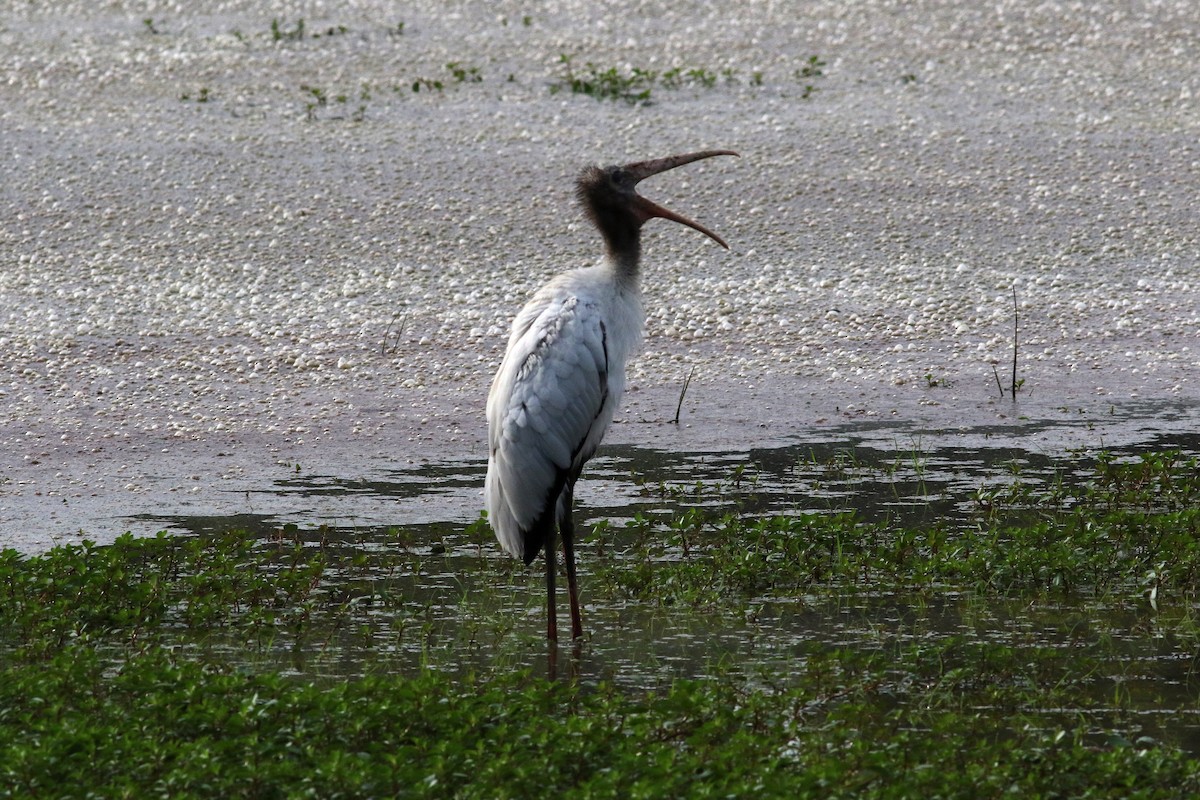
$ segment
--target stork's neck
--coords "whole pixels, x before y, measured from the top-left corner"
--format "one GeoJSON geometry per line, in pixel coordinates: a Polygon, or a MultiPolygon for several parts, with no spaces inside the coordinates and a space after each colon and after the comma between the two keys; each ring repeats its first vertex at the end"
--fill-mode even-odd
{"type": "Polygon", "coordinates": [[[640,252],[640,225],[605,226],[601,225],[600,229],[605,241],[609,261],[619,280],[635,283],[639,276],[640,252]]]}

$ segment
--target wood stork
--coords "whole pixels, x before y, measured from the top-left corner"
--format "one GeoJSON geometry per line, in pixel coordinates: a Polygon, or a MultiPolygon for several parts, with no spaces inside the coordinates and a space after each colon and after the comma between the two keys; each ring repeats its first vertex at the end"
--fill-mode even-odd
{"type": "Polygon", "coordinates": [[[738,154],[725,150],[707,150],[617,166],[586,168],[577,179],[576,194],[587,216],[599,230],[606,245],[606,258],[598,265],[562,273],[538,290],[515,318],[504,357],[488,394],[489,461],[485,485],[485,503],[489,520],[503,549],[529,564],[545,549],[549,640],[557,640],[555,601],[555,524],[562,537],[567,576],[573,639],[582,636],[574,556],[573,489],[584,463],[594,454],[614,415],[624,389],[626,360],[642,340],[644,316],[639,279],[641,226],[657,216],[689,226],[728,249],[728,245],[714,232],[637,194],[636,185],[645,178],[708,157],[738,154]]]}

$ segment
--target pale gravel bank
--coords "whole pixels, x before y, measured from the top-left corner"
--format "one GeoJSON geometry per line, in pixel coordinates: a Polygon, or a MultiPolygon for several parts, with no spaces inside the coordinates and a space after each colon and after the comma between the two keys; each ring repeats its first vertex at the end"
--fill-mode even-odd
{"type": "MultiPolygon", "coordinates": [[[[301,469],[364,480],[416,463],[483,459],[483,401],[513,312],[553,272],[594,260],[598,241],[571,204],[571,180],[580,167],[708,147],[736,148],[744,157],[699,163],[646,184],[646,194],[709,225],[733,245],[731,254],[682,227],[654,224],[646,236],[648,338],[612,441],[683,450],[742,450],[802,436],[831,437],[853,420],[883,420],[953,436],[988,428],[990,441],[1052,451],[1149,439],[1156,431],[1195,432],[1200,416],[1200,254],[1196,204],[1200,173],[1200,6],[1191,2],[956,2],[670,3],[207,3],[36,3],[4,0],[0,23],[0,545],[36,552],[57,542],[152,530],[137,515],[246,512],[254,492],[301,469]],[[564,76],[563,53],[578,67],[707,70],[716,83],[653,88],[650,106],[550,91],[564,76]],[[993,368],[1008,382],[1014,285],[1022,319],[1021,404],[999,398],[993,368]],[[694,368],[680,429],[669,425],[682,379],[694,368]],[[820,76],[797,76],[813,54],[825,62],[820,76]]],[[[429,497],[420,508],[363,498],[371,522],[473,518],[476,498],[467,492],[452,503],[429,497]]],[[[311,498],[303,512],[337,516],[311,498]]]]}

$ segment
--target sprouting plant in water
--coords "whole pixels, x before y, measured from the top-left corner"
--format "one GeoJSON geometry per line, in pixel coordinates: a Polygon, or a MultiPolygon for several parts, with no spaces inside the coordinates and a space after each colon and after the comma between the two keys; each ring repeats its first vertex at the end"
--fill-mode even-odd
{"type": "MultiPolygon", "coordinates": [[[[703,68],[696,68],[684,69],[680,67],[675,67],[661,73],[658,79],[659,84],[665,88],[677,89],[686,84],[698,85],[707,88],[713,87],[718,79],[716,73],[703,68]]],[[[653,73],[647,73],[653,82],[653,73]]]]}
{"type": "Polygon", "coordinates": [[[808,99],[817,89],[811,81],[824,76],[823,68],[827,64],[818,55],[812,55],[804,62],[802,66],[793,73],[796,79],[803,84],[802,99],[808,99]]]}
{"type": "Polygon", "coordinates": [[[327,105],[328,101],[328,97],[323,89],[305,84],[300,87],[302,92],[311,98],[305,105],[305,109],[306,119],[311,121],[316,119],[318,109],[327,105]]]}
{"type": "Polygon", "coordinates": [[[322,88],[302,84],[300,88],[302,92],[307,94],[313,97],[316,104],[320,106],[325,106],[328,101],[326,92],[322,88]]]}
{"type": "Polygon", "coordinates": [[[420,77],[412,81],[411,88],[414,93],[418,93],[423,89],[426,91],[436,91],[440,92],[444,90],[444,84],[439,80],[420,77]]]}
{"type": "Polygon", "coordinates": [[[621,99],[631,104],[648,103],[651,95],[651,89],[656,77],[656,73],[635,67],[627,74],[614,67],[602,69],[589,61],[581,71],[576,71],[570,56],[563,54],[559,59],[565,70],[564,80],[550,85],[550,93],[556,93],[564,88],[569,89],[572,93],[589,95],[597,99],[621,99]]]}
{"type": "Polygon", "coordinates": [[[279,18],[273,18],[271,22],[271,35],[273,41],[301,41],[304,37],[305,23],[303,18],[298,19],[294,27],[289,29],[284,27],[285,24],[279,18]]]}
{"type": "Polygon", "coordinates": [[[347,112],[339,110],[330,114],[330,119],[348,119],[358,123],[365,119],[367,103],[371,98],[372,94],[370,85],[364,83],[357,93],[342,91],[332,93],[320,87],[304,84],[299,87],[305,96],[305,116],[308,121],[316,120],[322,109],[333,107],[348,107],[353,99],[360,101],[351,111],[347,112]]]}
{"type": "Polygon", "coordinates": [[[728,84],[736,81],[736,71],[731,68],[725,68],[719,73],[703,67],[694,68],[672,67],[661,72],[637,67],[622,70],[615,67],[603,68],[589,62],[581,69],[576,69],[571,56],[562,53],[560,61],[564,68],[563,80],[550,84],[551,94],[566,89],[573,93],[589,95],[597,99],[621,99],[632,105],[650,103],[652,88],[677,89],[687,86],[713,88],[722,75],[728,84]]]}
{"type": "Polygon", "coordinates": [[[675,67],[662,72],[658,79],[661,86],[672,89],[679,88],[682,84],[683,69],[679,67],[675,67]]]}
{"type": "Polygon", "coordinates": [[[367,103],[371,98],[372,95],[370,86],[364,82],[361,88],[359,94],[360,103],[352,114],[352,120],[356,122],[361,122],[365,117],[367,103]]]}
{"type": "Polygon", "coordinates": [[[805,63],[796,73],[797,77],[806,80],[823,76],[822,68],[827,64],[819,56],[814,55],[809,57],[805,63]]]}
{"type": "Polygon", "coordinates": [[[477,83],[483,81],[479,68],[472,66],[465,66],[459,62],[454,61],[446,64],[446,68],[450,71],[456,83],[477,83]]]}

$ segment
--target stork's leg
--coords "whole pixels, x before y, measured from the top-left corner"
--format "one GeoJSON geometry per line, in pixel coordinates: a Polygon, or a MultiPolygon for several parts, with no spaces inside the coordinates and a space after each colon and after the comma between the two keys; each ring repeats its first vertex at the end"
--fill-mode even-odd
{"type": "Polygon", "coordinates": [[[574,531],[572,515],[573,497],[573,481],[568,481],[561,498],[558,510],[558,526],[562,536],[567,575],[572,628],[572,638],[577,639],[582,636],[582,628],[578,597],[574,552],[574,531]]]}
{"type": "Polygon", "coordinates": [[[556,607],[555,596],[556,568],[556,549],[555,532],[551,526],[544,548],[546,565],[547,602],[547,638],[553,642],[557,641],[556,607]]]}

